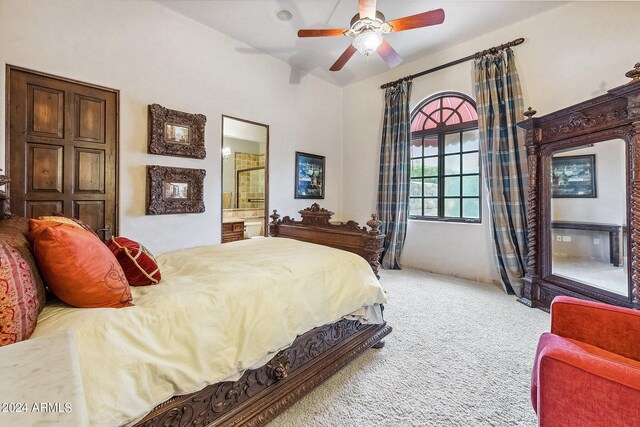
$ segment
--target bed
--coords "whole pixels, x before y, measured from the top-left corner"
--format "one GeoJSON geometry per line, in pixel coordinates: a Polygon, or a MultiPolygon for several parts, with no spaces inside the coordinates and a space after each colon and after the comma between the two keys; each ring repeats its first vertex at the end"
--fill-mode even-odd
{"type": "Polygon", "coordinates": [[[315,205],[301,212],[303,220],[280,219],[274,211],[269,229],[273,237],[252,239],[221,245],[193,248],[161,255],[158,260],[164,278],[158,286],[132,287],[135,306],[121,309],[77,309],[55,301],[48,304],[40,315],[33,337],[39,337],[70,330],[75,332],[90,421],[91,425],[263,425],[367,349],[379,343],[392,330],[382,319],[382,305],[386,300],[374,273],[381,243],[377,220],[372,219],[369,230],[352,222],[334,224],[330,222],[331,213],[315,205]],[[352,254],[326,246],[342,247],[352,254]],[[320,240],[324,245],[309,243],[320,240]]]}

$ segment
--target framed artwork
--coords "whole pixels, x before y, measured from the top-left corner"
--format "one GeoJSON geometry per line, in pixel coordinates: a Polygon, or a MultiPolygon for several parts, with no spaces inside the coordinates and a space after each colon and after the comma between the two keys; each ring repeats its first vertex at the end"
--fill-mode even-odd
{"type": "Polygon", "coordinates": [[[206,155],[204,136],[206,117],[201,114],[193,114],[167,109],[158,104],[151,104],[148,110],[148,153],[155,154],[205,159],[206,155]]]}
{"type": "Polygon", "coordinates": [[[194,213],[200,213],[205,211],[203,196],[204,178],[207,172],[203,169],[192,169],[169,167],[153,165],[147,167],[147,215],[194,213]]]}
{"type": "Polygon", "coordinates": [[[324,199],[325,177],[325,157],[301,152],[296,152],[295,165],[295,199],[324,199]]]}
{"type": "Polygon", "coordinates": [[[557,198],[597,198],[596,181],[596,171],[595,154],[589,155],[552,157],[552,169],[551,173],[552,187],[552,197],[557,198]]]}

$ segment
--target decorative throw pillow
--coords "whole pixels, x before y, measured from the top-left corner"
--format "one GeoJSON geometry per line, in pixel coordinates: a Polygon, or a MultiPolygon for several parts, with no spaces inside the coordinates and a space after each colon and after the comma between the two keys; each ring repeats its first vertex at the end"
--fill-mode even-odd
{"type": "Polygon", "coordinates": [[[141,244],[123,237],[112,237],[107,244],[108,247],[119,262],[130,285],[140,286],[156,284],[160,281],[161,275],[156,261],[152,254],[141,244]]]}
{"type": "Polygon", "coordinates": [[[13,247],[9,243],[0,241],[0,346],[6,345],[26,340],[32,333],[35,328],[38,314],[42,308],[38,299],[38,291],[33,271],[19,250],[13,247]]]}
{"type": "Polygon", "coordinates": [[[59,222],[75,225],[88,231],[100,239],[99,235],[86,223],[77,218],[69,217],[57,212],[53,212],[51,216],[44,216],[37,218],[40,220],[59,222]]]}
{"type": "Polygon", "coordinates": [[[37,218],[39,220],[53,222],[58,222],[74,226],[79,228],[83,228],[76,222],[71,218],[64,216],[41,216],[37,218]]]}
{"type": "Polygon", "coordinates": [[[129,285],[118,262],[107,246],[86,230],[67,224],[38,220],[30,220],[30,228],[29,239],[33,242],[34,254],[46,283],[54,294],[63,301],[72,306],[89,308],[94,307],[124,307],[132,305],[129,285]]]}
{"type": "Polygon", "coordinates": [[[45,306],[46,298],[46,291],[35,260],[33,256],[31,245],[27,239],[27,235],[29,231],[29,219],[23,217],[11,216],[0,221],[0,241],[11,247],[20,253],[21,257],[25,261],[34,280],[38,305],[38,315],[45,306]]]}

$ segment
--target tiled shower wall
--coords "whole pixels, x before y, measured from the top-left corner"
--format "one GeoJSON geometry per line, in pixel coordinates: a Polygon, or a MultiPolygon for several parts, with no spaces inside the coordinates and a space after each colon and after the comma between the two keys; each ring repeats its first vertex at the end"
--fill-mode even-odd
{"type": "Polygon", "coordinates": [[[264,208],[265,170],[264,171],[265,161],[265,155],[235,152],[235,165],[236,171],[238,178],[237,186],[238,198],[237,208],[242,209],[257,209],[264,208]],[[253,170],[242,172],[244,170],[257,168],[262,167],[263,169],[253,170]]]}

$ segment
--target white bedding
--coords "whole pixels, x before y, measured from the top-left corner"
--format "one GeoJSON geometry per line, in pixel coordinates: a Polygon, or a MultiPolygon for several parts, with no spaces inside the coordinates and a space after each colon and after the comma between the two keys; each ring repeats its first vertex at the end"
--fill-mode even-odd
{"type": "Polygon", "coordinates": [[[275,352],[290,345],[296,336],[317,326],[333,322],[363,307],[386,302],[384,293],[366,261],[355,254],[288,239],[261,238],[220,245],[201,247],[164,254],[157,258],[163,279],[157,286],[132,287],[134,307],[118,309],[74,309],[61,303],[48,304],[39,317],[34,337],[72,329],[75,333],[90,423],[97,426],[115,426],[138,419],[156,405],[174,395],[196,391],[208,384],[239,377],[243,370],[266,363],[275,352]]]}

